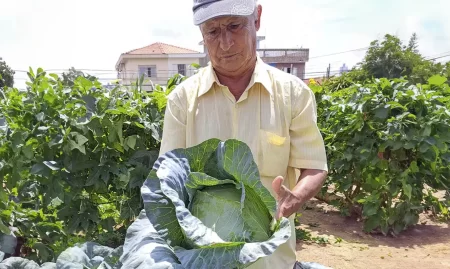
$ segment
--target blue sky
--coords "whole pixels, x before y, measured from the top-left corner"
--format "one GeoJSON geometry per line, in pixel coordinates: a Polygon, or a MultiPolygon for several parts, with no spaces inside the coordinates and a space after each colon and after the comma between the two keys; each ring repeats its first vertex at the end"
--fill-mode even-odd
{"type": "MultiPolygon", "coordinates": [[[[69,68],[111,70],[107,72],[91,72],[106,80],[115,78],[114,66],[121,53],[156,42],[163,42],[202,51],[202,47],[197,45],[201,38],[198,28],[192,24],[191,0],[144,1],[140,0],[119,1],[115,0],[82,0],[72,1],[50,0],[0,0],[0,55],[14,70],[27,70],[29,66],[34,68],[55,69],[59,72],[69,68]]],[[[367,47],[372,40],[380,38],[387,33],[398,35],[406,43],[414,31],[419,35],[419,50],[426,56],[437,56],[450,51],[450,18],[449,20],[450,1],[444,0],[394,0],[340,0],[305,1],[301,0],[259,0],[263,7],[261,35],[265,35],[267,40],[262,43],[262,47],[273,48],[292,48],[300,47],[309,48],[311,60],[307,64],[307,72],[325,72],[329,63],[334,71],[344,64],[351,66],[360,61],[366,51],[359,51],[324,57],[318,56],[367,47]]],[[[27,74],[17,71],[16,78],[17,86],[23,86],[27,74]]]]}

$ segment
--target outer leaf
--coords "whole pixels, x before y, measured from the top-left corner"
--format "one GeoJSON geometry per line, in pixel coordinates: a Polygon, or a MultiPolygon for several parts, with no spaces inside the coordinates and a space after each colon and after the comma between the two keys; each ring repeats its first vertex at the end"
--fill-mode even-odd
{"type": "Polygon", "coordinates": [[[137,220],[128,228],[123,249],[124,254],[120,259],[121,268],[145,269],[148,268],[171,269],[183,269],[178,259],[173,250],[154,228],[148,218],[145,210],[142,210],[137,220]]]}
{"type": "Polygon", "coordinates": [[[56,267],[59,269],[65,269],[106,268],[112,268],[116,263],[122,253],[122,247],[115,249],[108,247],[102,246],[92,242],[88,242],[81,245],[77,245],[73,247],[67,249],[61,253],[56,262],[56,267]]]}
{"type": "Polygon", "coordinates": [[[181,249],[176,250],[176,254],[182,265],[188,268],[204,269],[215,268],[246,268],[260,258],[265,257],[274,252],[278,246],[286,242],[291,235],[291,230],[289,220],[284,217],[280,224],[279,229],[269,240],[264,242],[248,243],[241,245],[234,243],[219,244],[218,246],[212,246],[207,248],[193,249],[189,250],[181,249]]]}

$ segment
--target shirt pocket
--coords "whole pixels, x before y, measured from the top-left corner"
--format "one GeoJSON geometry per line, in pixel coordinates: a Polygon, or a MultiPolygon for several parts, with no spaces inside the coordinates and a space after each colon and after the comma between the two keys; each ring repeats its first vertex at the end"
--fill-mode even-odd
{"type": "Polygon", "coordinates": [[[280,136],[274,133],[264,130],[259,130],[259,146],[258,163],[260,175],[262,176],[275,178],[277,176],[285,176],[287,169],[289,160],[290,146],[290,137],[280,136]]]}

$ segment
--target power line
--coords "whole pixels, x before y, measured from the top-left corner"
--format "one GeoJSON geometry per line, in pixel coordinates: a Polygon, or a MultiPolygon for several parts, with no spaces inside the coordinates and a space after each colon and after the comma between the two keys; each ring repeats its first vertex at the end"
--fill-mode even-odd
{"type": "Polygon", "coordinates": [[[356,49],[345,51],[339,52],[323,55],[311,57],[308,58],[311,59],[326,57],[340,54],[342,54],[352,52],[359,51],[363,51],[368,49],[371,47],[366,47],[362,48],[356,49]]]}
{"type": "Polygon", "coordinates": [[[450,57],[450,54],[446,54],[448,55],[445,55],[433,58],[428,59],[426,59],[431,61],[434,60],[439,59],[447,57],[450,57]]]}
{"type": "Polygon", "coordinates": [[[444,54],[450,54],[450,51],[446,51],[448,52],[444,52],[437,54],[435,54],[431,56],[427,56],[423,58],[426,60],[436,57],[439,57],[443,55],[444,54]]]}

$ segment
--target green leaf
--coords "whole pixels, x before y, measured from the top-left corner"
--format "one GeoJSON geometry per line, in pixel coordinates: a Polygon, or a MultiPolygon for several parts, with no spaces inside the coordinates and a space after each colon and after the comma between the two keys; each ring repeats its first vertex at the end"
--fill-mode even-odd
{"type": "Polygon", "coordinates": [[[427,137],[431,135],[431,127],[430,125],[426,125],[422,132],[422,136],[423,136],[427,137]]]}
{"type": "Polygon", "coordinates": [[[79,145],[78,142],[74,141],[70,139],[67,141],[69,142],[69,146],[70,150],[76,149],[80,151],[81,153],[86,154],[85,147],[84,145],[79,145]]]}
{"type": "Polygon", "coordinates": [[[419,172],[419,169],[416,161],[412,161],[409,168],[410,172],[415,173],[419,172]]]}
{"type": "Polygon", "coordinates": [[[381,119],[386,119],[388,116],[389,112],[389,108],[385,107],[380,107],[376,109],[375,108],[374,113],[375,117],[381,119]]]}
{"type": "Polygon", "coordinates": [[[135,148],[137,136],[135,135],[131,136],[130,136],[126,138],[124,142],[129,148],[133,149],[135,148]]]}
{"type": "Polygon", "coordinates": [[[381,219],[380,216],[376,215],[369,217],[364,223],[363,228],[364,232],[370,232],[372,231],[379,226],[380,226],[381,219]]]}
{"type": "Polygon", "coordinates": [[[409,184],[403,184],[403,191],[406,196],[407,196],[410,201],[412,197],[412,186],[409,184]]]}
{"type": "Polygon", "coordinates": [[[47,166],[43,163],[37,163],[33,165],[30,171],[31,174],[42,175],[43,175],[42,171],[43,173],[47,168],[47,166]]]}
{"type": "Polygon", "coordinates": [[[428,83],[431,85],[441,86],[442,85],[447,82],[447,78],[442,76],[436,75],[435,75],[433,76],[428,79],[428,83]]]}
{"type": "Polygon", "coordinates": [[[430,149],[430,145],[425,143],[422,143],[419,148],[419,150],[421,153],[425,153],[426,152],[430,149]]]}
{"type": "Polygon", "coordinates": [[[11,230],[4,224],[2,220],[0,220],[0,232],[4,234],[8,234],[8,236],[11,232],[11,230]]]}
{"type": "Polygon", "coordinates": [[[40,258],[45,261],[49,260],[50,257],[53,257],[53,251],[49,247],[42,243],[38,242],[33,244],[32,248],[37,250],[37,253],[40,258]]]}
{"type": "Polygon", "coordinates": [[[30,160],[33,159],[34,155],[33,148],[31,145],[26,146],[22,147],[22,152],[26,158],[30,160]]]}
{"type": "Polygon", "coordinates": [[[378,204],[370,203],[365,203],[363,207],[363,215],[366,216],[372,216],[376,214],[377,213],[379,209],[379,205],[378,204]]]}

